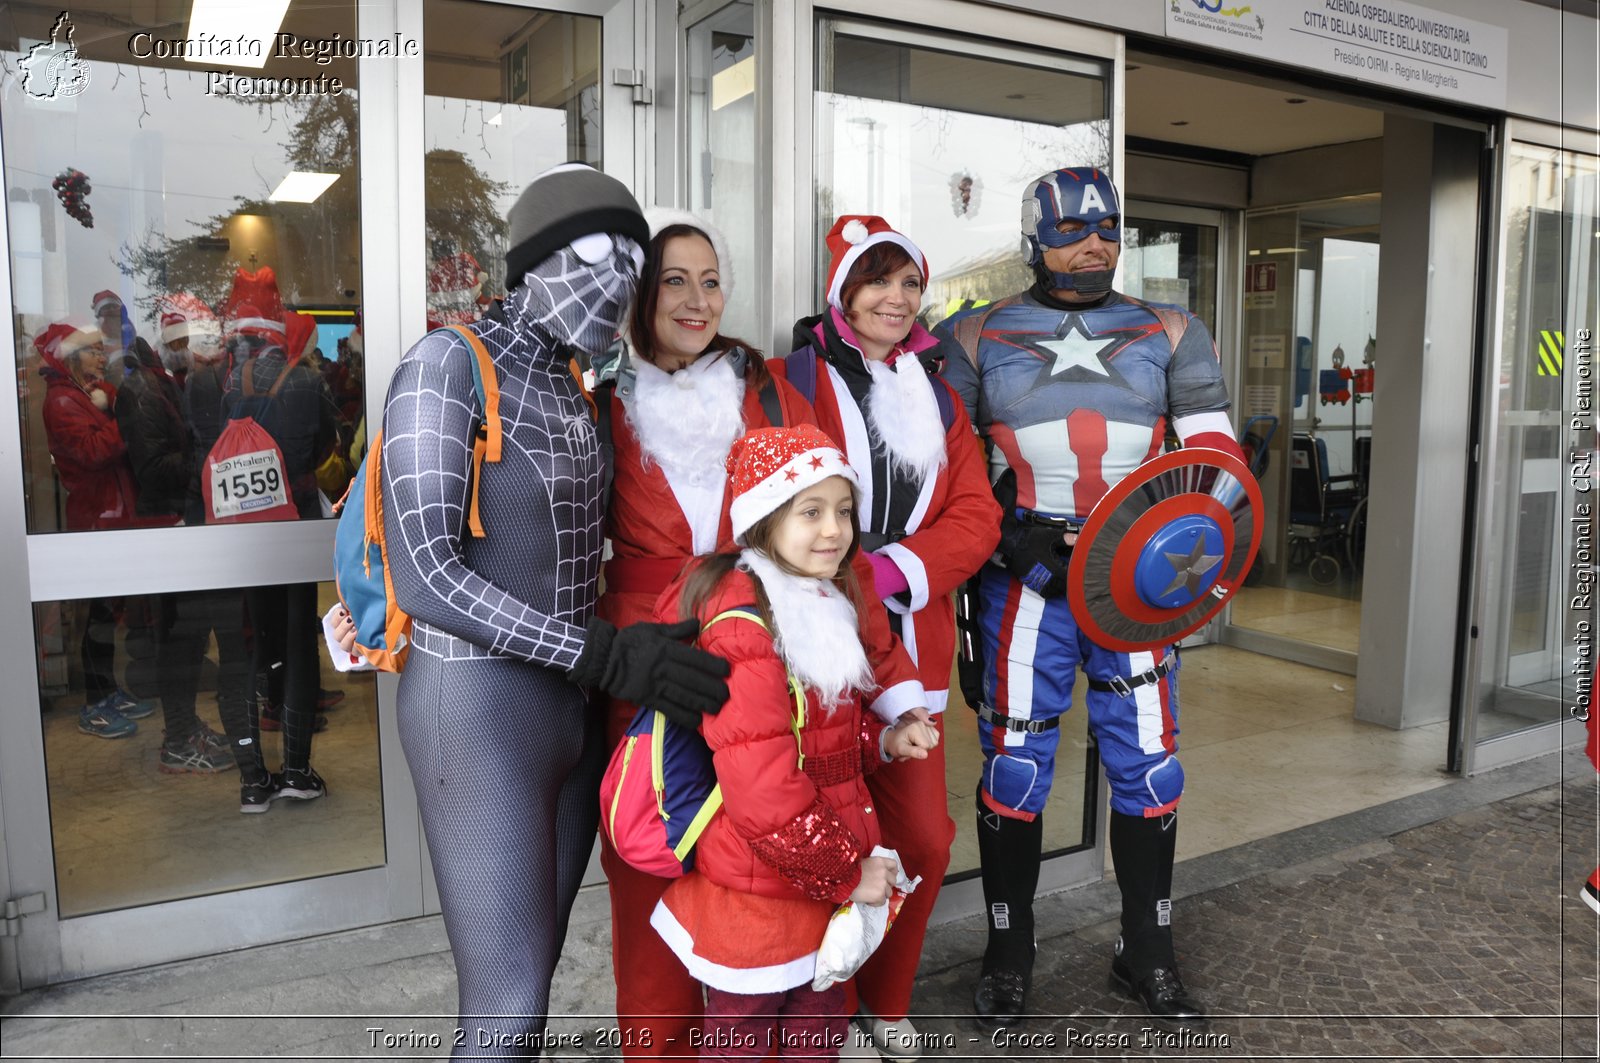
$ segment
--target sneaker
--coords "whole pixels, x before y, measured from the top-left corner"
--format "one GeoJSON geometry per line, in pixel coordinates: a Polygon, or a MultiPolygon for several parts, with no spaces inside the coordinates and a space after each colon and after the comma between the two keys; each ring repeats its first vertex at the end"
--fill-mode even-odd
{"type": "Polygon", "coordinates": [[[346,691],[339,689],[333,689],[319,688],[316,703],[317,710],[329,710],[344,700],[346,696],[346,691]]]}
{"type": "Polygon", "coordinates": [[[109,696],[114,699],[113,705],[125,718],[134,720],[146,718],[154,713],[156,706],[154,699],[137,699],[119,687],[109,696]]]}
{"type": "Polygon", "coordinates": [[[267,812],[271,801],[279,795],[278,776],[264,772],[255,780],[244,780],[241,785],[240,812],[244,814],[258,814],[267,812]]]}
{"type": "Polygon", "coordinates": [[[137,732],[138,725],[130,720],[114,706],[114,693],[97,702],[84,706],[80,713],[78,728],[80,732],[102,738],[113,739],[128,737],[137,732]]]}
{"type": "Polygon", "coordinates": [[[284,798],[291,798],[299,800],[312,800],[325,796],[327,786],[317,773],[309,768],[302,770],[286,769],[272,778],[278,789],[271,799],[284,798]]]}
{"type": "Polygon", "coordinates": [[[224,771],[234,766],[233,757],[225,748],[219,752],[207,741],[210,733],[200,730],[174,744],[164,743],[159,756],[159,771],[170,774],[189,773],[210,774],[224,771]]]}
{"type": "Polygon", "coordinates": [[[224,756],[232,760],[232,744],[226,737],[211,730],[203,723],[199,723],[197,733],[201,735],[208,751],[224,756]]]}
{"type": "Polygon", "coordinates": [[[1594,872],[1590,875],[1583,888],[1581,895],[1585,903],[1592,909],[1600,914],[1600,867],[1597,867],[1594,872]]]}
{"type": "MultiPolygon", "coordinates": [[[[283,728],[282,719],[283,707],[263,700],[259,710],[258,717],[260,730],[264,732],[280,732],[283,728]]],[[[320,712],[315,715],[313,727],[313,733],[322,733],[328,725],[328,719],[326,715],[320,712]]]]}

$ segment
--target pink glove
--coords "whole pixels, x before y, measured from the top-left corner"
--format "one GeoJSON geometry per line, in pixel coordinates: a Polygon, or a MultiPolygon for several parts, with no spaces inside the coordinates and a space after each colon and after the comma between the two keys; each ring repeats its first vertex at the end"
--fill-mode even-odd
{"type": "Polygon", "coordinates": [[[866,557],[873,569],[875,593],[881,600],[909,590],[909,584],[906,576],[891,559],[875,552],[866,552],[866,557]]]}

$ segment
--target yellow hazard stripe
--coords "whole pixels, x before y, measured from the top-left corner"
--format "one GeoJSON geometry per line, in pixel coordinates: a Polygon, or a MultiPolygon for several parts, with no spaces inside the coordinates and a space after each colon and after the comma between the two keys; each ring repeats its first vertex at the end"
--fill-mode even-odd
{"type": "Polygon", "coordinates": [[[1564,335],[1559,331],[1541,330],[1537,351],[1539,362],[1535,374],[1542,376],[1560,376],[1563,368],[1564,335]]]}

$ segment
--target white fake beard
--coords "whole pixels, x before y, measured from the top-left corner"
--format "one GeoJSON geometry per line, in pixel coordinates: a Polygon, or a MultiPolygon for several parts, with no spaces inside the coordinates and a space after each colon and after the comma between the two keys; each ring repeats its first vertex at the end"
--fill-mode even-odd
{"type": "Polygon", "coordinates": [[[735,375],[728,357],[708,354],[671,375],[643,359],[636,359],[636,384],[632,400],[625,405],[627,421],[638,440],[644,462],[656,461],[680,480],[699,486],[727,480],[726,459],[732,443],[743,434],[744,379],[735,375]]]}
{"type": "Polygon", "coordinates": [[[861,645],[856,609],[847,596],[832,581],[792,575],[763,553],[747,548],[741,552],[740,567],[752,573],[762,586],[770,604],[774,626],[773,637],[780,658],[805,687],[817,694],[824,709],[831,713],[849,690],[868,691],[873,686],[873,674],[861,645]]]}
{"type": "Polygon", "coordinates": [[[867,404],[867,418],[874,437],[882,443],[890,459],[892,470],[923,484],[947,464],[948,458],[942,420],[932,388],[939,385],[929,379],[919,359],[912,353],[900,355],[893,367],[874,359],[864,359],[873,381],[867,404]]]}

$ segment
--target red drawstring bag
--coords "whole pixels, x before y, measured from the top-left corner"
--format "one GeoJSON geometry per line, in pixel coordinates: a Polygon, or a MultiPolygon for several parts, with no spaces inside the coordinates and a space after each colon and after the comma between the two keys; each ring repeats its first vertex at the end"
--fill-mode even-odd
{"type": "Polygon", "coordinates": [[[207,523],[242,523],[299,519],[299,511],[290,493],[283,455],[274,438],[253,417],[277,396],[294,364],[286,364],[265,396],[258,396],[254,387],[254,357],[245,362],[241,381],[245,397],[207,456],[201,485],[207,523]]]}

